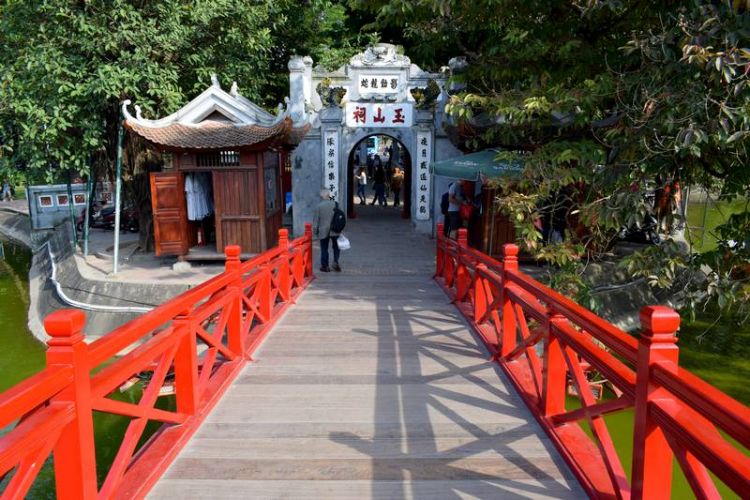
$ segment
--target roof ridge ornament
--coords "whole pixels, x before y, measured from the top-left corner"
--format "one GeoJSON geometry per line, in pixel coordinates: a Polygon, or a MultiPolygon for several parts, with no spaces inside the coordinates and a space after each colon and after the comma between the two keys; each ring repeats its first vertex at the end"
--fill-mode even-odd
{"type": "Polygon", "coordinates": [[[131,120],[134,118],[133,117],[128,110],[128,106],[132,103],[130,99],[125,99],[122,103],[121,107],[122,115],[124,116],[125,120],[131,120]]]}
{"type": "Polygon", "coordinates": [[[142,111],[140,106],[139,105],[135,105],[134,107],[136,111],[136,119],[138,120],[142,120],[142,111]]]}
{"type": "Polygon", "coordinates": [[[349,64],[354,66],[375,67],[408,67],[411,63],[409,58],[402,54],[399,54],[396,45],[385,43],[378,43],[367,47],[365,51],[352,57],[349,64]]]}
{"type": "Polygon", "coordinates": [[[275,125],[281,122],[289,116],[288,107],[288,97],[284,99],[287,103],[287,108],[281,103],[278,104],[277,109],[277,113],[272,123],[274,125],[275,125]]]}
{"type": "Polygon", "coordinates": [[[212,86],[217,88],[221,89],[221,85],[220,84],[216,73],[211,73],[211,78],[212,86]]]}
{"type": "Polygon", "coordinates": [[[238,93],[238,86],[236,81],[233,81],[231,86],[229,94],[233,97],[237,97],[238,93]]]}

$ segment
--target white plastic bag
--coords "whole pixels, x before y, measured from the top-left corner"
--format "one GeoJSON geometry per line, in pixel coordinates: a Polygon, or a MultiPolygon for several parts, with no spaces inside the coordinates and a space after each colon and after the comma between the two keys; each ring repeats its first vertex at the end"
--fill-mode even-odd
{"type": "Polygon", "coordinates": [[[351,249],[351,245],[349,240],[344,234],[340,234],[338,237],[337,241],[338,247],[340,250],[347,250],[351,249]]]}

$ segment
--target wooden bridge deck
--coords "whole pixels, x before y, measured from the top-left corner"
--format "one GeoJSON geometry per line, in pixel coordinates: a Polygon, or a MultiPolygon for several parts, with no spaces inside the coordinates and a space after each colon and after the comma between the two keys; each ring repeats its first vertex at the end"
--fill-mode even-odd
{"type": "Polygon", "coordinates": [[[354,248],[341,259],[345,273],[322,273],[274,329],[260,350],[149,495],[154,498],[583,498],[582,490],[526,408],[444,295],[429,277],[432,243],[411,233],[407,225],[395,218],[383,217],[368,222],[352,221],[348,232],[354,248]],[[401,271],[406,260],[410,275],[401,271]]]}

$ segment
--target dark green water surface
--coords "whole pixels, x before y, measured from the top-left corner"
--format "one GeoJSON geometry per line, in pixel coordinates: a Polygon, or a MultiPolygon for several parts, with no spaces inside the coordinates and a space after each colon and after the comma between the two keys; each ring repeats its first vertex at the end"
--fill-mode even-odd
{"type": "MultiPolygon", "coordinates": [[[[7,259],[0,261],[0,340],[2,347],[0,351],[0,391],[4,391],[43,369],[45,365],[45,345],[34,338],[27,328],[27,318],[29,306],[28,277],[32,254],[25,247],[1,238],[7,259]]],[[[130,419],[121,416],[94,412],[94,419],[98,480],[101,485],[111,464],[114,459],[130,419]]],[[[54,473],[50,454],[26,498],[33,499],[55,499],[54,473]]],[[[137,404],[143,391],[140,383],[136,385],[123,393],[116,392],[112,398],[137,404]]],[[[156,406],[165,409],[174,409],[174,397],[161,397],[156,406]]],[[[150,422],[141,444],[156,430],[158,424],[150,422]]],[[[0,484],[0,494],[10,479],[9,475],[0,484]]],[[[10,428],[0,429],[0,435],[9,432],[10,428]]]]}
{"type": "Polygon", "coordinates": [[[42,369],[45,364],[45,346],[34,338],[27,329],[27,317],[29,305],[28,277],[31,255],[25,247],[1,239],[5,251],[6,261],[0,260],[0,343],[3,347],[0,351],[0,391],[4,391],[19,382],[42,369]]]}

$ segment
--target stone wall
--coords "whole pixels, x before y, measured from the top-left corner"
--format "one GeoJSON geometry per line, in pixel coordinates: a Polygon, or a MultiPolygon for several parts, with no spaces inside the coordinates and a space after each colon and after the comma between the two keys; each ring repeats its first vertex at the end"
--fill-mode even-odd
{"type": "Polygon", "coordinates": [[[319,193],[322,186],[321,180],[323,175],[322,156],[320,133],[320,129],[312,129],[294,151],[292,158],[293,228],[294,237],[300,237],[304,232],[304,226],[306,222],[312,222],[314,210],[320,201],[319,193]]]}
{"type": "MultiPolygon", "coordinates": [[[[69,223],[56,227],[50,234],[48,240],[56,268],[56,279],[66,297],[76,301],[95,306],[140,307],[152,308],[188,289],[188,285],[169,285],[153,283],[127,283],[91,280],[83,277],[77,266],[69,236],[70,227],[69,223]]],[[[37,325],[32,325],[32,317],[40,319],[60,308],[71,307],[59,296],[51,279],[52,269],[50,254],[45,245],[34,253],[30,275],[30,290],[36,291],[36,297],[32,297],[32,309],[30,313],[30,327],[37,337],[40,333],[37,325]]],[[[141,312],[132,312],[93,310],[86,310],[87,319],[85,331],[87,339],[99,337],[119,326],[141,315],[141,312]]]]}

